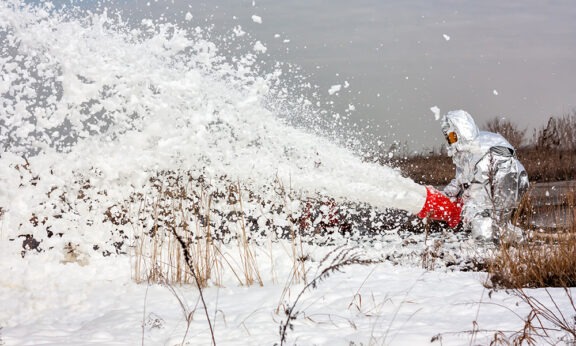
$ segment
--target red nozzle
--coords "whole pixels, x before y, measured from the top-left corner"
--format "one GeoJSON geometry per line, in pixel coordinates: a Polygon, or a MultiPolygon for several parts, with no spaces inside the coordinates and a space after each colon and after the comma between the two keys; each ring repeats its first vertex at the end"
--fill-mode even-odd
{"type": "Polygon", "coordinates": [[[461,219],[461,215],[462,207],[460,202],[452,202],[449,197],[448,197],[441,192],[430,186],[426,186],[427,192],[426,200],[422,209],[417,215],[418,217],[423,218],[427,217],[434,220],[438,220],[447,222],[449,227],[453,228],[457,226],[461,219]]]}

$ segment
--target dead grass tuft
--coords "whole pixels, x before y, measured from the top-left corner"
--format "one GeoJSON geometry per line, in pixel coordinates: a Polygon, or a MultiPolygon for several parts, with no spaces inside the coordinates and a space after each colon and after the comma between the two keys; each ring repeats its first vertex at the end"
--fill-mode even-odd
{"type": "MultiPolygon", "coordinates": [[[[267,239],[270,244],[281,237],[291,240],[292,248],[289,253],[294,263],[292,282],[297,283],[306,280],[305,256],[303,252],[301,235],[303,231],[314,233],[315,229],[299,228],[303,222],[300,209],[289,207],[295,205],[281,183],[276,181],[275,195],[269,195],[267,200],[262,200],[239,182],[232,182],[223,177],[213,186],[204,175],[197,176],[190,172],[177,172],[163,171],[150,178],[147,185],[142,188],[142,192],[135,193],[121,205],[110,208],[118,212],[118,217],[133,228],[134,237],[133,252],[133,279],[137,282],[184,284],[196,283],[203,288],[212,285],[223,286],[223,277],[234,277],[240,285],[250,286],[255,285],[263,286],[264,281],[260,272],[258,255],[262,255],[263,241],[267,239]],[[287,222],[275,224],[275,219],[280,217],[287,222]]],[[[269,253],[274,269],[273,256],[269,253]]]]}
{"type": "Polygon", "coordinates": [[[490,274],[492,286],[513,289],[544,287],[576,287],[576,212],[575,195],[573,191],[562,196],[558,204],[547,206],[537,212],[546,214],[550,218],[556,218],[555,227],[548,229],[532,226],[533,222],[532,218],[536,216],[535,210],[537,205],[545,204],[544,202],[533,201],[529,194],[520,206],[518,218],[523,226],[527,230],[525,239],[521,242],[503,242],[493,258],[488,260],[487,269],[490,274]]]}

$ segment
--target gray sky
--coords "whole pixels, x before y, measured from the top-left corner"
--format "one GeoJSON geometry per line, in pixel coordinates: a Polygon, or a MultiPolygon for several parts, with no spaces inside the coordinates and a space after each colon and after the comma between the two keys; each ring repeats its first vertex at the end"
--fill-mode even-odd
{"type": "Polygon", "coordinates": [[[277,32],[291,41],[285,45],[283,58],[296,62],[314,74],[325,90],[331,85],[349,81],[350,87],[337,97],[342,104],[353,103],[356,107],[356,117],[382,124],[381,133],[401,140],[406,139],[413,148],[441,145],[442,139],[430,108],[437,105],[443,112],[453,109],[468,109],[480,125],[497,116],[507,118],[532,132],[532,128],[542,126],[550,115],[562,115],[576,108],[576,7],[572,1],[368,1],[315,0],[289,1],[256,1],[252,11],[262,17],[263,23],[249,26],[256,36],[277,32]]]}
{"type": "Polygon", "coordinates": [[[263,0],[127,1],[128,6],[144,12],[165,13],[181,19],[186,12],[192,13],[196,22],[215,23],[226,30],[237,24],[267,46],[269,59],[299,64],[310,76],[311,82],[319,85],[326,102],[333,101],[340,112],[352,104],[356,107],[352,119],[381,125],[375,132],[390,141],[394,139],[408,142],[411,149],[438,147],[444,142],[430,107],[437,106],[444,112],[454,109],[465,109],[475,117],[480,126],[493,117],[506,117],[532,134],[533,129],[544,125],[550,115],[559,116],[571,112],[576,106],[576,6],[573,0],[544,1],[540,0],[507,1],[497,0],[469,1],[445,0],[423,1],[399,0],[263,0]],[[349,82],[350,86],[335,95],[328,95],[329,86],[349,82]],[[252,14],[261,17],[262,23],[251,21],[252,14]]]}

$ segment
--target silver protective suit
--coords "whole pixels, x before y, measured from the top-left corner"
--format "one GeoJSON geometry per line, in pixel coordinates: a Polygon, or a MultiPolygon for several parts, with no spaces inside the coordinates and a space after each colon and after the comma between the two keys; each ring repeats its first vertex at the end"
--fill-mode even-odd
{"type": "Polygon", "coordinates": [[[448,112],[442,119],[442,129],[445,135],[452,131],[457,133],[457,141],[447,147],[448,155],[451,156],[456,167],[455,178],[445,187],[444,192],[448,197],[461,198],[463,203],[462,220],[465,228],[470,229],[474,238],[491,241],[497,241],[504,233],[512,215],[521,198],[528,188],[529,184],[526,170],[516,157],[515,150],[509,142],[499,134],[479,130],[472,117],[465,111],[460,110],[448,112]]]}

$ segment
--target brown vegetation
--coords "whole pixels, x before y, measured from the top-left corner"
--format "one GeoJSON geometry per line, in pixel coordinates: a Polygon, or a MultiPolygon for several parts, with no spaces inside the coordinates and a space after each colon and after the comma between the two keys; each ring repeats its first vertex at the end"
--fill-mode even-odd
{"type": "Polygon", "coordinates": [[[535,194],[528,194],[520,205],[515,222],[520,225],[526,230],[525,241],[518,243],[509,243],[503,242],[492,258],[487,262],[487,269],[490,274],[491,286],[518,289],[540,287],[576,287],[576,200],[574,191],[570,191],[565,194],[561,194],[556,204],[538,208],[534,206],[541,203],[536,199],[543,198],[535,194]],[[552,223],[548,227],[535,226],[534,218],[538,217],[538,213],[544,213],[552,223]]]}
{"type": "Polygon", "coordinates": [[[535,146],[528,146],[530,147],[520,148],[517,153],[519,159],[525,167],[528,173],[529,179],[533,182],[546,182],[572,180],[576,179],[576,149],[559,149],[535,146]]]}

